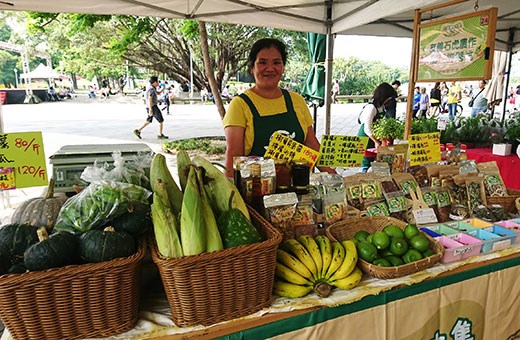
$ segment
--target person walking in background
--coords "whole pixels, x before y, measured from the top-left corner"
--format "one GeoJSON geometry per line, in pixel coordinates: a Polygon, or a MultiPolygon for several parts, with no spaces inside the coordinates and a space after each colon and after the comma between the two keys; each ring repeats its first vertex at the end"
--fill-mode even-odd
{"type": "Polygon", "coordinates": [[[392,86],[394,90],[394,93],[391,100],[385,105],[386,113],[387,114],[385,114],[387,118],[396,118],[396,108],[397,104],[398,90],[401,85],[401,82],[397,80],[392,81],[392,86]]]}
{"type": "Polygon", "coordinates": [[[485,80],[481,80],[480,82],[479,80],[479,88],[477,93],[470,101],[469,105],[471,108],[471,117],[475,117],[477,114],[486,112],[487,110],[488,105],[488,101],[484,94],[485,86],[486,86],[486,82],[485,80]]]}
{"type": "Polygon", "coordinates": [[[419,112],[418,115],[419,118],[428,116],[427,115],[427,111],[428,113],[430,103],[428,94],[426,93],[426,89],[427,88],[423,87],[420,90],[419,112]]]}
{"type": "Polygon", "coordinates": [[[440,87],[441,83],[440,82],[436,82],[433,88],[431,89],[430,94],[430,116],[433,116],[437,114],[437,113],[440,109],[441,99],[442,101],[442,96],[440,87]]]}
{"type": "Polygon", "coordinates": [[[372,129],[374,123],[385,116],[385,108],[387,104],[392,98],[396,90],[388,83],[382,83],[374,90],[372,102],[366,105],[360,115],[360,120],[361,124],[357,136],[364,136],[369,138],[366,150],[360,168],[360,172],[367,172],[376,157],[376,153],[367,150],[381,146],[381,142],[374,137],[372,129]]]}
{"type": "Polygon", "coordinates": [[[168,116],[169,114],[170,116],[170,89],[171,89],[167,81],[165,81],[164,84],[161,84],[162,91],[161,94],[161,100],[164,104],[164,106],[162,109],[162,111],[166,110],[168,116]]]}
{"type": "Polygon", "coordinates": [[[459,102],[462,98],[462,94],[460,86],[459,87],[455,81],[453,81],[450,88],[449,89],[448,94],[448,98],[447,105],[448,103],[449,120],[453,120],[455,116],[457,110],[457,106],[459,102]]]}
{"type": "Polygon", "coordinates": [[[161,111],[158,106],[158,94],[160,94],[164,88],[157,90],[159,86],[158,77],[156,76],[152,76],[149,81],[150,84],[147,86],[145,97],[146,101],[146,105],[147,117],[145,121],[140,128],[133,130],[134,134],[141,140],[141,131],[147,126],[152,123],[154,117],[159,123],[159,135],[156,137],[159,139],[168,139],[168,136],[163,135],[163,125],[164,119],[161,111]]]}
{"type": "Polygon", "coordinates": [[[339,94],[340,89],[339,84],[337,80],[334,80],[334,83],[332,87],[332,103],[334,104],[339,103],[337,97],[339,94]]]}
{"type": "Polygon", "coordinates": [[[447,113],[447,105],[449,88],[446,83],[447,82],[443,82],[441,85],[440,90],[441,88],[441,112],[443,113],[447,113]]]}
{"type": "Polygon", "coordinates": [[[421,96],[420,89],[417,85],[417,87],[415,87],[415,92],[413,100],[412,113],[413,111],[413,117],[417,117],[417,114],[420,108],[420,102],[421,96]]]}

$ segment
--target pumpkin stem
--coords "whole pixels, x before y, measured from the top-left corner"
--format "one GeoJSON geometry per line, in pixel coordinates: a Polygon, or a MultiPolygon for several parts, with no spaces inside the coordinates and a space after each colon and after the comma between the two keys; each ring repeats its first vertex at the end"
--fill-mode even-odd
{"type": "Polygon", "coordinates": [[[40,243],[41,242],[45,240],[49,237],[45,226],[42,226],[37,229],[37,235],[40,243]]]}
{"type": "Polygon", "coordinates": [[[47,188],[47,192],[45,198],[45,199],[49,199],[54,197],[54,194],[55,180],[52,176],[49,181],[49,184],[47,188]]]}
{"type": "Polygon", "coordinates": [[[105,232],[115,232],[115,230],[113,226],[109,226],[107,227],[106,227],[102,230],[105,232]]]}

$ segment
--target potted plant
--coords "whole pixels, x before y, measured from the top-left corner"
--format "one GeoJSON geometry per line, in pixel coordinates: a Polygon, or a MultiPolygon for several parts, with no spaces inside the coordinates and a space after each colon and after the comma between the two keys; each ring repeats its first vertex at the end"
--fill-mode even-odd
{"type": "Polygon", "coordinates": [[[501,129],[494,132],[492,132],[491,137],[490,139],[493,144],[493,146],[492,153],[495,155],[499,155],[506,156],[511,154],[511,149],[512,145],[506,142],[508,141],[504,138],[504,131],[505,130],[501,129]]]}
{"type": "Polygon", "coordinates": [[[516,114],[505,121],[505,134],[507,139],[511,142],[512,146],[511,152],[516,153],[518,146],[520,142],[520,113],[516,113],[516,114]]]}
{"type": "Polygon", "coordinates": [[[395,139],[402,139],[404,136],[404,123],[398,119],[392,118],[388,118],[384,117],[375,122],[372,127],[372,130],[375,138],[381,141],[381,144],[384,146],[392,145],[395,139]]]}

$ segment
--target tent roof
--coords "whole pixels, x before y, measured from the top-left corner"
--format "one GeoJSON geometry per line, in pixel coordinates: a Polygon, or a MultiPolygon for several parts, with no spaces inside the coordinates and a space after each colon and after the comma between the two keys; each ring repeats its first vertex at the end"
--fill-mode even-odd
{"type": "Polygon", "coordinates": [[[20,74],[21,79],[22,78],[41,79],[54,78],[59,78],[60,76],[57,72],[50,67],[40,63],[35,69],[30,72],[20,74]]]}
{"type": "MultiPolygon", "coordinates": [[[[9,0],[0,2],[0,10],[9,10],[70,13],[117,14],[188,19],[260,26],[308,32],[327,33],[327,28],[330,24],[332,33],[405,37],[412,37],[414,10],[446,2],[447,0],[290,0],[281,3],[273,0],[99,0],[55,0],[51,1],[31,0],[9,0]],[[330,5],[331,20],[327,22],[327,9],[330,5]]],[[[497,49],[506,49],[509,35],[509,29],[520,30],[520,0],[472,0],[434,11],[432,17],[471,12],[478,1],[480,9],[494,6],[499,8],[499,18],[497,26],[497,49]]],[[[515,40],[515,50],[520,49],[520,33],[515,40]]]]}

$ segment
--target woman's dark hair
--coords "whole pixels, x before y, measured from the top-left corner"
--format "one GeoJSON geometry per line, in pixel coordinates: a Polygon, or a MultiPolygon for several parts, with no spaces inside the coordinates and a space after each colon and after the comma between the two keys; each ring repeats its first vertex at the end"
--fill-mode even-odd
{"type": "Polygon", "coordinates": [[[286,48],[285,44],[281,41],[276,39],[270,38],[264,38],[255,42],[252,46],[249,55],[247,64],[250,71],[253,67],[259,52],[264,49],[273,47],[277,49],[281,56],[284,67],[287,61],[287,55],[286,48]]]}
{"type": "Polygon", "coordinates": [[[440,82],[436,82],[434,86],[435,89],[438,89],[440,86],[440,82]]]}
{"type": "Polygon", "coordinates": [[[385,82],[379,85],[374,91],[373,96],[373,104],[377,107],[381,107],[387,99],[392,97],[395,93],[395,91],[391,85],[385,82]]]}

